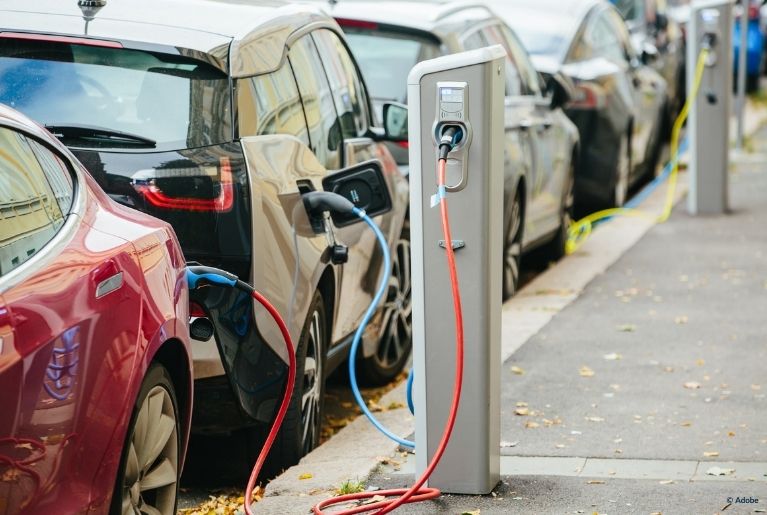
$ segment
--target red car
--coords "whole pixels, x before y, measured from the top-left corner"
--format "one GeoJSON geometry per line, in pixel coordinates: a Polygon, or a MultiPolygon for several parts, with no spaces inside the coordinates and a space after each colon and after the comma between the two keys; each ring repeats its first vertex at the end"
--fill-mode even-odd
{"type": "Polygon", "coordinates": [[[105,195],[70,152],[45,130],[7,107],[0,106],[0,514],[175,513],[176,493],[190,426],[192,382],[188,321],[189,307],[183,256],[172,229],[167,224],[135,210],[122,207],[105,195]]]}

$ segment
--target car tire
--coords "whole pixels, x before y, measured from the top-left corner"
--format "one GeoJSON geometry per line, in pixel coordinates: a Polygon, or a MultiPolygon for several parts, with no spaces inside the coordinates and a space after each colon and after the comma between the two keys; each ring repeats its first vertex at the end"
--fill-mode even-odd
{"type": "Polygon", "coordinates": [[[406,220],[392,256],[392,270],[387,292],[381,313],[381,325],[376,352],[372,356],[359,359],[359,381],[368,386],[381,386],[389,383],[399,375],[407,363],[412,349],[412,329],[411,264],[409,220],[406,220]]]}
{"type": "MultiPolygon", "coordinates": [[[[296,374],[292,399],[279,432],[263,468],[262,477],[274,477],[283,470],[297,463],[305,455],[319,445],[324,411],[325,377],[325,369],[329,335],[324,301],[319,291],[315,291],[303,327],[296,350],[296,374]]],[[[250,460],[253,464],[261,450],[267,434],[264,429],[248,428],[250,435],[250,460]]],[[[272,427],[268,422],[266,432],[272,427]]]]}
{"type": "Polygon", "coordinates": [[[631,170],[630,147],[629,131],[621,137],[618,155],[616,160],[615,179],[611,195],[610,207],[622,207],[625,203],[628,197],[628,193],[631,170]]]}
{"type": "Polygon", "coordinates": [[[134,406],[126,436],[110,509],[111,515],[131,515],[135,513],[157,513],[163,515],[175,515],[176,511],[181,446],[180,435],[180,416],[174,387],[167,369],[159,363],[153,363],[146,374],[134,406]]]}
{"type": "Polygon", "coordinates": [[[502,288],[504,301],[513,296],[517,291],[519,284],[521,265],[523,222],[523,217],[521,196],[519,187],[518,187],[512,202],[510,218],[504,243],[503,262],[502,267],[502,288]]]}
{"type": "Polygon", "coordinates": [[[574,158],[573,158],[567,175],[565,179],[567,181],[563,190],[563,197],[560,206],[560,219],[559,228],[555,234],[553,239],[542,248],[543,256],[546,261],[556,261],[562,258],[565,254],[569,228],[573,220],[574,212],[574,158]]]}

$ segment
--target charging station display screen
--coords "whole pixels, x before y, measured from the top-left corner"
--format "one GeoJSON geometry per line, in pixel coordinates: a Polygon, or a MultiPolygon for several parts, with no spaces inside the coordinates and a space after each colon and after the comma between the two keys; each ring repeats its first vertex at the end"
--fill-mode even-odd
{"type": "Polygon", "coordinates": [[[461,89],[443,88],[440,92],[441,102],[463,102],[463,95],[461,89]]]}

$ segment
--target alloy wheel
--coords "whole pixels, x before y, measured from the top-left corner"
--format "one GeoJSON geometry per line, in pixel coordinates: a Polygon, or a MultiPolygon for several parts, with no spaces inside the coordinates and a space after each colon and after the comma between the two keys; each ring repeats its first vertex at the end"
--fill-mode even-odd
{"type": "Polygon", "coordinates": [[[169,391],[163,386],[157,385],[150,390],[140,407],[130,441],[125,466],[121,510],[123,515],[170,515],[174,513],[175,505],[179,450],[175,407],[169,391]]]}
{"type": "Polygon", "coordinates": [[[320,416],[322,396],[323,366],[322,352],[324,341],[324,326],[321,313],[315,309],[311,317],[307,335],[307,351],[304,366],[302,396],[301,401],[302,437],[302,445],[304,454],[310,452],[319,442],[321,423],[320,416]]]}
{"type": "Polygon", "coordinates": [[[410,251],[410,241],[405,238],[400,238],[392,258],[392,272],[389,280],[386,300],[382,308],[382,318],[381,329],[379,333],[379,345],[375,356],[378,366],[383,369],[387,369],[398,366],[404,356],[410,352],[412,340],[412,317],[410,251]]]}
{"type": "Polygon", "coordinates": [[[510,223],[504,248],[503,277],[503,293],[504,299],[508,298],[514,295],[518,286],[520,271],[521,252],[522,248],[521,241],[521,232],[522,226],[521,205],[518,193],[513,200],[510,223]]]}

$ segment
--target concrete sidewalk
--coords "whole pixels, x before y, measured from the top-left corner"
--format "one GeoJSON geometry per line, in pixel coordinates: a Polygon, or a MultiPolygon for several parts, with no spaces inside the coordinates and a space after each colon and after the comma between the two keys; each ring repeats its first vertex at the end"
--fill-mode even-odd
{"type": "MultiPolygon", "coordinates": [[[[754,153],[731,167],[731,215],[721,217],[691,218],[680,205],[668,223],[657,226],[638,218],[619,219],[600,228],[578,252],[540,276],[503,307],[502,444],[504,481],[492,497],[444,496],[438,501],[399,510],[403,513],[458,513],[480,509],[484,513],[717,513],[728,504],[727,497],[759,499],[757,504],[731,504],[723,513],[749,513],[767,507],[767,432],[764,322],[767,308],[767,129],[751,137],[754,153]]],[[[344,479],[365,480],[370,487],[406,486],[413,481],[411,460],[394,453],[396,445],[374,432],[362,417],[270,484],[265,499],[254,506],[258,513],[306,513],[309,507],[329,495],[344,479]],[[383,466],[371,476],[371,464],[393,457],[401,463],[395,468],[383,466]]],[[[407,435],[412,431],[412,419],[405,409],[380,414],[396,433],[407,435]]],[[[404,400],[404,386],[391,391],[379,404],[404,400]]],[[[665,192],[657,192],[642,208],[656,210],[665,192]]]]}

